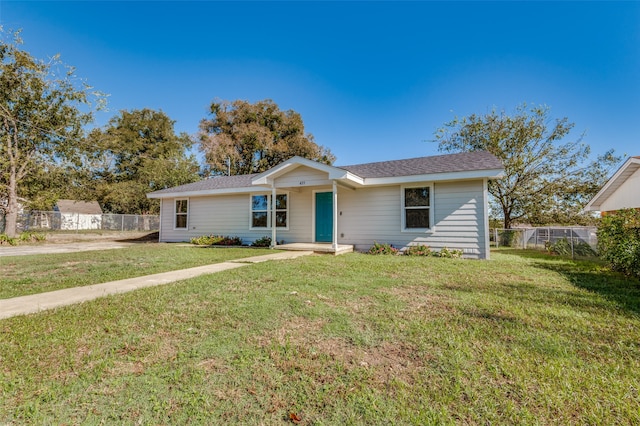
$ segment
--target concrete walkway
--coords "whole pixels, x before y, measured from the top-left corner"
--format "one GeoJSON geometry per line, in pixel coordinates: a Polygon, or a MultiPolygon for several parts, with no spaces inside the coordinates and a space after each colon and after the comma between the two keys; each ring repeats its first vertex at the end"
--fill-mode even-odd
{"type": "Polygon", "coordinates": [[[312,254],[312,251],[287,251],[241,259],[186,269],[161,273],[116,281],[86,286],[65,289],[49,292],[0,300],[0,319],[39,312],[45,310],[87,301],[113,294],[117,294],[147,287],[162,285],[199,276],[237,268],[251,264],[274,260],[291,259],[312,254]]]}

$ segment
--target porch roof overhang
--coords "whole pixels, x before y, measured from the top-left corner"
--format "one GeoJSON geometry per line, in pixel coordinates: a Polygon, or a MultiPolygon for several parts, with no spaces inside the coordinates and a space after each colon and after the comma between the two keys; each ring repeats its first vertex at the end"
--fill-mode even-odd
{"type": "Polygon", "coordinates": [[[640,168],[640,157],[630,157],[620,168],[607,182],[602,188],[586,205],[583,210],[584,212],[595,211],[601,211],[601,207],[614,192],[619,189],[621,185],[640,168]]]}
{"type": "Polygon", "coordinates": [[[295,156],[272,168],[264,172],[253,177],[251,181],[252,185],[264,185],[271,186],[277,178],[290,172],[301,166],[305,166],[318,171],[326,173],[329,181],[337,181],[354,185],[364,185],[364,179],[343,169],[336,167],[320,163],[297,156],[295,156]]]}

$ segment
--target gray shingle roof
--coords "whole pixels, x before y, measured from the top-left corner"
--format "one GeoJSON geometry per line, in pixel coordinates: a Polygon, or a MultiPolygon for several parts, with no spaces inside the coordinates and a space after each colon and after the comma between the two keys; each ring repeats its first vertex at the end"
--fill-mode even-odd
{"type": "Polygon", "coordinates": [[[482,151],[483,152],[470,152],[413,158],[411,159],[387,161],[339,167],[363,178],[372,178],[393,177],[428,174],[468,171],[498,169],[502,169],[503,165],[499,159],[490,153],[482,151]]]}
{"type": "MultiPolygon", "coordinates": [[[[339,169],[345,170],[362,178],[373,178],[396,177],[482,170],[494,170],[503,168],[501,161],[493,155],[487,152],[470,152],[464,153],[450,154],[370,163],[347,166],[333,166],[339,169]]],[[[219,176],[192,183],[153,192],[153,194],[185,193],[197,191],[202,191],[252,187],[252,178],[258,174],[246,174],[248,175],[225,176],[219,176]]]]}
{"type": "Polygon", "coordinates": [[[252,187],[251,179],[258,174],[248,174],[246,175],[224,176],[216,176],[196,182],[153,192],[155,194],[182,192],[225,189],[232,188],[252,187]]]}
{"type": "Polygon", "coordinates": [[[91,202],[74,200],[61,199],[57,201],[55,208],[58,211],[62,213],[92,214],[103,214],[102,209],[97,201],[89,201],[91,202]]]}

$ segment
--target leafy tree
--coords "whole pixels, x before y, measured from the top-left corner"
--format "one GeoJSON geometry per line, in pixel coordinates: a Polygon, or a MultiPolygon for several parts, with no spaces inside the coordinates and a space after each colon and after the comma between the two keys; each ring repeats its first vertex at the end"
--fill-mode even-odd
{"type": "Polygon", "coordinates": [[[175,135],[174,122],[164,112],[147,109],[141,110],[121,111],[119,115],[113,117],[104,129],[96,129],[91,132],[87,140],[87,150],[94,150],[87,159],[88,166],[94,175],[89,185],[105,211],[116,213],[139,214],[157,213],[159,209],[159,201],[146,198],[146,194],[153,191],[196,181],[199,177],[199,164],[193,155],[187,155],[187,151],[192,145],[191,139],[185,134],[175,135]]]}
{"type": "Polygon", "coordinates": [[[21,186],[21,193],[24,198],[24,208],[31,210],[38,210],[51,211],[56,203],[58,199],[82,199],[86,189],[83,184],[86,182],[86,172],[80,167],[72,167],[68,165],[56,164],[43,164],[38,166],[34,173],[25,178],[21,186]]]}
{"type": "Polygon", "coordinates": [[[5,232],[10,236],[15,236],[19,197],[26,180],[32,178],[47,165],[57,164],[65,160],[77,160],[77,146],[83,132],[83,126],[91,120],[91,101],[96,99],[99,103],[105,99],[75,77],[73,69],[62,65],[57,56],[47,62],[35,58],[20,48],[22,43],[18,32],[8,36],[0,30],[0,116],[0,194],[3,198],[2,207],[6,216],[5,232]],[[59,75],[58,70],[66,70],[64,75],[59,75]]]}
{"type": "Polygon", "coordinates": [[[335,158],[330,150],[316,144],[311,134],[305,134],[301,115],[294,111],[281,111],[273,101],[269,100],[260,101],[254,104],[241,100],[232,101],[212,102],[210,109],[211,118],[202,120],[200,124],[200,137],[201,147],[212,174],[246,174],[262,172],[294,156],[299,156],[331,165],[335,158]]]}
{"type": "Polygon", "coordinates": [[[612,149],[593,161],[589,161],[590,147],[582,142],[582,136],[573,141],[563,142],[575,125],[566,118],[552,120],[549,116],[549,108],[545,106],[533,106],[529,108],[525,103],[516,108],[515,114],[511,115],[493,110],[487,114],[456,118],[435,132],[440,151],[451,152],[477,151],[482,150],[490,152],[502,160],[505,171],[505,178],[489,181],[489,191],[493,198],[492,206],[501,217],[505,228],[510,229],[514,221],[525,221],[537,225],[555,223],[572,224],[589,221],[589,217],[581,213],[582,206],[603,186],[611,167],[620,162],[620,157],[614,156],[612,149]]]}

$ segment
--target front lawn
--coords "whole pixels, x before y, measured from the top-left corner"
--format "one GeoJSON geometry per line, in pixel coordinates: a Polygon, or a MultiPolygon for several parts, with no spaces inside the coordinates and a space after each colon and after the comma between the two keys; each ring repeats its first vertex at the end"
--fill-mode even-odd
{"type": "Polygon", "coordinates": [[[101,283],[169,271],[217,263],[240,258],[272,253],[269,249],[231,248],[213,248],[190,246],[179,244],[150,244],[133,245],[124,249],[117,249],[71,253],[4,257],[0,257],[0,299],[46,292],[60,289],[101,283]]]}
{"type": "Polygon", "coordinates": [[[355,253],[341,256],[309,256],[290,261],[267,262],[38,314],[0,321],[0,423],[31,424],[385,424],[640,424],[640,283],[603,271],[596,264],[516,251],[500,251],[488,262],[451,259],[372,256],[355,253]]]}

